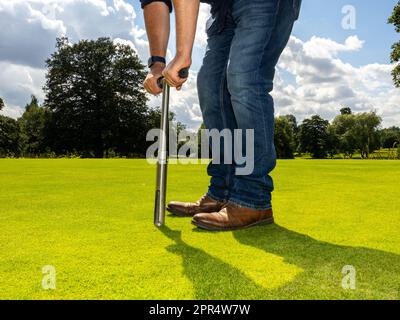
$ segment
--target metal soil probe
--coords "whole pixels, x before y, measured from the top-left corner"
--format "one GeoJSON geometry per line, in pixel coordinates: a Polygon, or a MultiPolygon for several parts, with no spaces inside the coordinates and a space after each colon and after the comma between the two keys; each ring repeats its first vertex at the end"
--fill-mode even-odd
{"type": "MultiPolygon", "coordinates": [[[[155,194],[154,223],[157,227],[163,226],[165,222],[166,191],[167,187],[167,176],[168,154],[168,143],[169,121],[169,105],[170,87],[163,78],[158,78],[158,85],[163,89],[162,96],[161,121],[160,127],[161,133],[159,143],[157,165],[156,190],[155,194]]],[[[179,76],[184,79],[188,78],[189,73],[189,69],[183,69],[179,72],[179,76]]]]}

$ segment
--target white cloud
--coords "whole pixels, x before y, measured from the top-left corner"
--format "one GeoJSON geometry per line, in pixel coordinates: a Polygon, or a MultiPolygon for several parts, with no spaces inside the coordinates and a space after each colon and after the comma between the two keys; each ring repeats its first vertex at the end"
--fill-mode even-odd
{"type": "Polygon", "coordinates": [[[23,107],[30,99],[30,95],[34,94],[36,96],[40,99],[44,99],[44,95],[42,88],[45,82],[45,72],[43,69],[39,69],[27,66],[16,65],[8,62],[0,62],[0,96],[4,98],[7,107],[1,112],[4,114],[16,118],[20,116],[23,111],[23,107]]]}
{"type": "Polygon", "coordinates": [[[210,6],[206,4],[201,4],[200,7],[199,15],[198,19],[196,37],[195,41],[195,45],[201,49],[204,49],[207,43],[206,27],[206,23],[210,16],[210,6]]]}
{"type": "Polygon", "coordinates": [[[276,110],[278,114],[294,113],[301,119],[316,113],[320,114],[328,119],[332,119],[343,105],[348,106],[358,112],[375,110],[383,117],[385,126],[400,124],[400,114],[398,110],[400,103],[400,90],[394,88],[390,73],[394,66],[383,64],[370,64],[359,67],[355,67],[343,61],[337,57],[338,53],[345,51],[351,52],[361,50],[363,42],[356,37],[350,37],[342,44],[329,39],[313,37],[308,41],[304,42],[297,38],[292,36],[286,49],[283,54],[279,63],[276,85],[273,94],[276,101],[276,110]],[[281,78],[285,78],[285,72],[295,78],[294,84],[288,86],[281,78]]]}
{"type": "Polygon", "coordinates": [[[308,42],[304,43],[303,48],[305,53],[309,56],[313,58],[331,58],[336,56],[340,52],[353,51],[357,51],[361,49],[363,45],[364,41],[362,41],[356,36],[351,36],[346,39],[344,44],[338,43],[330,39],[313,36],[308,42]]]}
{"type": "MultiPolygon", "coordinates": [[[[7,108],[2,112],[14,117],[19,116],[23,106],[29,101],[29,95],[34,94],[43,99],[42,88],[44,84],[44,61],[54,50],[55,38],[64,35],[68,36],[73,43],[81,39],[93,39],[104,36],[111,37],[117,43],[128,44],[137,51],[144,63],[148,58],[148,44],[144,28],[137,23],[137,13],[133,6],[125,0],[0,0],[0,79],[0,95],[6,100],[7,108]]],[[[330,39],[314,36],[305,42],[293,36],[279,63],[274,92],[277,114],[294,113],[300,120],[312,114],[318,113],[330,120],[336,115],[341,105],[348,105],[356,111],[367,111],[375,108],[383,117],[385,125],[400,124],[400,90],[394,88],[390,77],[391,65],[373,64],[356,67],[340,59],[340,53],[354,54],[363,49],[364,42],[356,36],[349,37],[342,43],[330,39]]],[[[195,45],[193,70],[187,84],[180,93],[171,92],[171,110],[177,114],[178,120],[188,124],[190,128],[196,129],[201,121],[201,114],[197,97],[196,82],[197,70],[206,45],[205,25],[209,15],[209,6],[201,4],[195,45]]],[[[160,98],[152,98],[150,104],[155,106],[160,104],[160,98]]],[[[174,44],[170,43],[170,48],[174,48],[174,44]]]]}
{"type": "Polygon", "coordinates": [[[128,44],[137,51],[144,62],[148,49],[148,45],[145,35],[145,31],[137,25],[135,8],[126,1],[116,0],[0,0],[0,95],[7,102],[7,108],[1,112],[14,117],[19,116],[23,107],[29,100],[30,95],[34,94],[42,100],[44,96],[42,90],[44,84],[45,66],[45,61],[55,49],[55,41],[57,37],[68,36],[73,43],[82,39],[94,39],[100,37],[111,37],[115,42],[128,44]]]}

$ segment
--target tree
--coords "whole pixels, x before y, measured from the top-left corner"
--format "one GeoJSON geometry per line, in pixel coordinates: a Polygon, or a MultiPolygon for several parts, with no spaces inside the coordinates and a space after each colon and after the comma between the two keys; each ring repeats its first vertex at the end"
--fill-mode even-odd
{"type": "Polygon", "coordinates": [[[303,152],[309,152],[313,158],[326,158],[327,154],[327,141],[328,137],[327,130],[329,123],[328,121],[323,119],[318,115],[314,115],[309,119],[305,119],[300,126],[299,133],[300,150],[303,152]]]}
{"type": "Polygon", "coordinates": [[[283,159],[293,159],[296,145],[295,146],[295,141],[293,127],[293,123],[290,122],[288,117],[284,116],[280,116],[275,119],[275,130],[274,141],[277,154],[277,157],[283,159]]]}
{"type": "Polygon", "coordinates": [[[293,132],[294,137],[295,149],[297,149],[298,143],[299,145],[298,138],[299,128],[297,122],[297,120],[295,116],[291,114],[287,115],[282,116],[284,117],[288,120],[290,125],[291,125],[293,132]]]}
{"type": "MultiPolygon", "coordinates": [[[[0,116],[0,156],[19,156],[21,150],[20,139],[20,129],[18,123],[15,119],[1,115],[0,116]]],[[[5,105],[3,99],[0,98],[0,111],[5,105]]]]}
{"type": "Polygon", "coordinates": [[[342,115],[348,115],[352,114],[352,112],[351,108],[347,107],[344,107],[340,109],[341,116],[342,115]]]}
{"type": "MultiPolygon", "coordinates": [[[[392,72],[393,80],[396,87],[400,87],[400,63],[399,65],[400,57],[400,40],[392,45],[392,50],[390,58],[392,63],[397,63],[392,72]]],[[[398,1],[391,15],[388,20],[388,23],[393,24],[395,27],[396,32],[400,33],[400,1],[398,1]]]]}
{"type": "Polygon", "coordinates": [[[382,119],[373,112],[366,113],[357,114],[355,124],[353,131],[354,136],[357,137],[358,148],[360,151],[362,158],[368,158],[370,153],[380,148],[380,142],[379,127],[382,121],[382,119]]]}
{"type": "Polygon", "coordinates": [[[142,88],[142,83],[145,76],[144,68],[137,55],[132,48],[126,45],[115,44],[108,38],[101,38],[97,40],[85,40],[75,44],[70,44],[67,38],[59,38],[57,42],[57,51],[46,61],[48,69],[45,88],[46,96],[45,105],[53,111],[50,129],[54,138],[51,143],[56,152],[63,153],[76,151],[85,156],[103,157],[105,153],[110,151],[126,155],[132,155],[145,154],[147,144],[146,139],[148,119],[152,112],[146,106],[147,98],[142,88]]]}
{"type": "Polygon", "coordinates": [[[356,117],[353,113],[341,113],[341,114],[335,117],[332,123],[332,128],[338,137],[339,143],[338,150],[343,153],[346,158],[352,158],[353,155],[358,147],[357,138],[354,134],[353,128],[355,127],[356,117]]]}
{"type": "Polygon", "coordinates": [[[368,158],[370,153],[380,148],[381,142],[379,129],[382,119],[374,112],[366,112],[368,113],[348,114],[342,114],[337,116],[333,121],[332,125],[336,134],[339,136],[340,144],[340,151],[344,153],[344,155],[351,158],[354,153],[357,149],[360,151],[362,158],[368,158]]]}
{"type": "Polygon", "coordinates": [[[400,143],[400,128],[398,127],[393,126],[393,127],[383,129],[380,131],[381,139],[381,143],[383,148],[393,148],[399,145],[400,143]]]}
{"type": "Polygon", "coordinates": [[[49,108],[42,107],[40,106],[36,97],[32,95],[30,103],[26,105],[24,114],[18,120],[20,125],[22,145],[25,152],[30,155],[38,155],[47,151],[47,134],[46,130],[51,116],[49,108]]]}
{"type": "Polygon", "coordinates": [[[334,126],[330,125],[327,128],[326,150],[330,158],[334,158],[335,154],[339,153],[340,147],[340,139],[335,130],[334,126]]]}

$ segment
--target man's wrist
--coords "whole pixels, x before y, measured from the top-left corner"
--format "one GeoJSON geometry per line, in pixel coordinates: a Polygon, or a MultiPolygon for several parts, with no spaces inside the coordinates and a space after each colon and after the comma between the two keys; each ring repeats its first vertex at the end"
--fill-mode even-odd
{"type": "Polygon", "coordinates": [[[178,48],[176,52],[176,56],[177,56],[184,59],[191,59],[192,51],[191,49],[182,49],[178,48]]]}
{"type": "Polygon", "coordinates": [[[157,63],[161,63],[165,65],[166,63],[166,61],[164,57],[160,56],[151,56],[148,61],[148,67],[151,68],[152,68],[153,65],[157,63]]]}
{"type": "Polygon", "coordinates": [[[176,54],[176,58],[180,61],[189,66],[191,65],[192,61],[191,53],[187,52],[177,52],[176,54]]]}
{"type": "Polygon", "coordinates": [[[149,69],[152,71],[157,70],[164,69],[166,66],[166,64],[161,62],[155,62],[149,69]]]}

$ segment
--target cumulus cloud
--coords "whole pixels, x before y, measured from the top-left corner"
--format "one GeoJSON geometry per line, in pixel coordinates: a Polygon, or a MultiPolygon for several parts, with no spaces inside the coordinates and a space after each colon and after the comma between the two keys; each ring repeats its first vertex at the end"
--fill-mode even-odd
{"type": "Polygon", "coordinates": [[[201,4],[198,19],[196,36],[195,43],[196,46],[201,49],[204,49],[207,43],[206,27],[206,23],[207,21],[210,17],[210,6],[206,4],[201,4]]]}
{"type": "MultiPolygon", "coordinates": [[[[393,86],[390,73],[393,66],[385,64],[370,64],[359,67],[355,67],[338,58],[341,52],[356,52],[362,49],[364,42],[356,36],[351,36],[342,43],[318,37],[312,37],[307,42],[292,36],[279,62],[275,82],[275,88],[273,92],[276,114],[295,114],[299,121],[314,114],[319,114],[327,119],[332,120],[338,113],[341,106],[348,106],[357,112],[376,110],[383,118],[385,126],[400,124],[400,115],[398,111],[400,103],[400,91],[393,86]]],[[[172,94],[172,104],[181,121],[185,122],[192,128],[197,128],[201,122],[201,114],[197,98],[195,78],[194,75],[184,90],[178,94],[172,94]]],[[[202,39],[198,40],[198,47],[205,46],[202,39]]],[[[198,33],[202,32],[200,23],[198,33]]],[[[154,104],[159,100],[153,100],[154,104]]]]}
{"type": "Polygon", "coordinates": [[[45,74],[44,70],[10,63],[6,61],[0,61],[0,96],[3,97],[6,103],[6,108],[1,112],[4,114],[16,118],[22,114],[24,105],[30,100],[30,95],[33,94],[42,100],[44,98],[44,94],[42,90],[42,87],[45,82],[45,74]]]}
{"type": "MultiPolygon", "coordinates": [[[[42,89],[45,79],[44,61],[54,51],[55,37],[67,35],[73,43],[83,39],[94,39],[105,36],[111,37],[116,43],[129,44],[145,62],[148,54],[148,44],[144,28],[138,24],[138,14],[132,4],[124,0],[0,0],[0,79],[0,95],[6,100],[7,108],[1,112],[14,117],[19,116],[30,95],[34,94],[43,99],[42,89]]],[[[273,95],[276,102],[276,114],[294,113],[300,120],[316,112],[328,119],[332,119],[343,104],[357,111],[368,111],[374,109],[383,117],[385,125],[400,124],[399,106],[400,98],[400,90],[394,88],[390,77],[391,65],[372,64],[356,67],[340,59],[340,53],[354,54],[363,49],[364,41],[355,35],[347,38],[343,43],[326,38],[313,36],[306,41],[292,36],[279,62],[273,95]]],[[[178,93],[171,92],[171,110],[177,114],[178,120],[187,124],[194,130],[201,124],[201,114],[197,97],[196,76],[206,44],[205,26],[210,14],[209,6],[201,4],[195,45],[193,69],[188,82],[184,89],[178,93]]],[[[160,98],[153,98],[149,101],[152,106],[160,106],[160,98]]],[[[167,55],[171,59],[173,49],[167,55]]],[[[170,43],[170,49],[174,48],[174,44],[170,43]]]]}
{"type": "Polygon", "coordinates": [[[384,64],[371,64],[359,67],[355,67],[338,58],[339,52],[355,52],[362,49],[363,41],[359,40],[357,36],[347,38],[344,43],[338,43],[330,39],[325,39],[314,37],[305,42],[292,36],[278,64],[278,72],[275,89],[273,93],[276,101],[276,110],[279,114],[294,113],[301,119],[314,113],[318,113],[331,120],[338,112],[341,106],[348,106],[357,112],[375,110],[384,118],[384,125],[400,124],[400,116],[398,109],[400,102],[400,92],[393,86],[390,72],[393,66],[384,64]],[[286,72],[295,78],[294,84],[288,86],[284,80],[286,72]]]}
{"type": "Polygon", "coordinates": [[[144,61],[148,51],[148,45],[143,28],[139,27],[136,21],[136,13],[133,6],[126,1],[120,0],[0,0],[0,62],[1,66],[0,81],[0,94],[7,103],[7,107],[2,113],[15,117],[19,116],[30,95],[34,94],[43,99],[42,88],[44,84],[45,66],[45,61],[55,49],[55,38],[62,36],[68,36],[73,43],[83,39],[95,39],[99,37],[111,37],[116,42],[130,45],[144,61]]]}
{"type": "Polygon", "coordinates": [[[347,38],[343,44],[334,41],[330,39],[313,36],[309,41],[303,44],[303,49],[307,56],[314,58],[331,58],[337,55],[338,53],[348,51],[357,51],[361,49],[365,41],[361,41],[357,36],[351,36],[347,38]]]}

